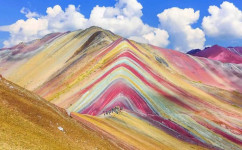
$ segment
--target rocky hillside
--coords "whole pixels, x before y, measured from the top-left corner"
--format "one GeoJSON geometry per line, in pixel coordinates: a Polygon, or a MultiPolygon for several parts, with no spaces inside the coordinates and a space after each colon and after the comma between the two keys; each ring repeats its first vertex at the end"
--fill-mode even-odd
{"type": "Polygon", "coordinates": [[[58,107],[50,103],[36,95],[8,81],[1,77],[0,78],[0,123],[1,121],[0,130],[0,149],[37,149],[41,150],[58,149],[66,149],[72,150],[79,149],[117,149],[117,147],[112,143],[99,134],[91,130],[85,126],[77,122],[73,119],[68,116],[65,110],[58,107]]]}

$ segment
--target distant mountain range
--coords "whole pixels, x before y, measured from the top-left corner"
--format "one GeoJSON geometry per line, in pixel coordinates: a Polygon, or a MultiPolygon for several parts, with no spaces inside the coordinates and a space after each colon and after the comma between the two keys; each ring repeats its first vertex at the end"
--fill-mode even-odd
{"type": "MultiPolygon", "coordinates": [[[[103,136],[105,140],[100,140],[100,144],[105,143],[101,149],[106,146],[111,149],[118,149],[114,146],[124,149],[185,149],[230,149],[240,150],[242,143],[241,133],[242,113],[241,109],[242,105],[242,64],[220,62],[220,53],[230,54],[229,60],[237,62],[237,49],[230,48],[225,50],[216,46],[206,56],[216,59],[215,60],[189,55],[173,50],[135,42],[98,27],[91,27],[87,29],[61,33],[52,33],[40,39],[27,43],[22,43],[14,47],[0,50],[0,73],[7,79],[33,92],[48,101],[43,107],[49,108],[50,102],[70,113],[71,117],[94,132],[98,136],[103,136]],[[213,51],[218,48],[219,53],[213,51]],[[110,145],[109,141],[115,144],[110,145]]],[[[41,112],[43,106],[36,102],[34,109],[41,107],[40,113],[51,114],[48,110],[41,112]]],[[[98,138],[87,141],[92,147],[98,138]]],[[[22,110],[29,109],[27,99],[26,105],[21,105],[22,110]]],[[[53,126],[54,134],[58,131],[57,126],[53,126]]],[[[4,141],[0,131],[0,143],[4,141]]],[[[60,136],[57,140],[62,141],[63,136],[60,136]]],[[[54,116],[47,121],[55,120],[54,116]]],[[[73,137],[77,131],[73,129],[73,137]]],[[[34,119],[38,119],[38,115],[36,114],[34,119]]],[[[41,115],[44,119],[47,115],[41,115]]],[[[83,135],[83,139],[89,138],[83,135]]]]}
{"type": "Polygon", "coordinates": [[[242,64],[242,47],[229,47],[227,48],[216,45],[213,45],[215,46],[205,48],[204,50],[196,49],[192,50],[186,53],[195,56],[208,58],[214,60],[220,61],[224,63],[229,63],[242,64]]]}

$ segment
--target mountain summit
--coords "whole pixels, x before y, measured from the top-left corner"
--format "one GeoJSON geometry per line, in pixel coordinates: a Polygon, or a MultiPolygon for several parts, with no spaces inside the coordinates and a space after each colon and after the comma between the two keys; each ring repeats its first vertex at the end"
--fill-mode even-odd
{"type": "Polygon", "coordinates": [[[224,63],[229,63],[242,64],[242,47],[232,47],[226,48],[216,45],[207,48],[203,50],[197,50],[196,52],[192,51],[189,51],[188,54],[190,54],[194,56],[196,56],[208,58],[214,60],[220,61],[224,63]]]}

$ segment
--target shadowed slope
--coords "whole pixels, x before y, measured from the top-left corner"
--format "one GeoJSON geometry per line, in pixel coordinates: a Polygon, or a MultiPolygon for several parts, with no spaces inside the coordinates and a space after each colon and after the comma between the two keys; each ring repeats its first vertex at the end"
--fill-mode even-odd
{"type": "Polygon", "coordinates": [[[227,49],[236,54],[240,56],[242,56],[242,47],[228,47],[227,49]]]}
{"type": "Polygon", "coordinates": [[[0,120],[1,124],[0,129],[0,149],[69,149],[71,150],[76,149],[117,149],[117,147],[96,133],[90,130],[84,126],[78,123],[67,115],[64,110],[59,108],[48,102],[36,95],[24,89],[19,87],[12,83],[0,77],[0,120]]]}

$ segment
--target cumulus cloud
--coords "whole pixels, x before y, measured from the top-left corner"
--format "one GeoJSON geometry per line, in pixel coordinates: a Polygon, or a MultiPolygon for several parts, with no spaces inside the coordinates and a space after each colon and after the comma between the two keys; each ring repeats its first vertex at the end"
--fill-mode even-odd
{"type": "Polygon", "coordinates": [[[47,34],[54,32],[61,32],[69,30],[73,30],[83,28],[85,28],[87,20],[82,14],[78,12],[77,8],[73,5],[69,5],[63,12],[62,8],[58,5],[55,5],[57,6],[47,8],[45,16],[42,16],[35,12],[32,12],[25,8],[21,9],[21,13],[25,14],[25,15],[27,19],[26,20],[22,20],[22,19],[17,21],[13,24],[8,26],[4,26],[0,27],[0,31],[7,31],[11,34],[9,39],[4,41],[4,45],[5,47],[9,47],[13,45],[15,45],[21,42],[25,42],[30,41],[34,39],[39,38],[47,34]]]}
{"type": "Polygon", "coordinates": [[[185,52],[195,48],[202,48],[204,47],[205,39],[205,35],[203,31],[199,28],[192,28],[192,24],[196,23],[199,18],[200,14],[200,12],[198,11],[194,12],[194,9],[190,8],[182,9],[175,7],[168,9],[165,10],[161,13],[157,15],[159,19],[160,23],[160,27],[168,32],[170,36],[171,44],[172,44],[174,49],[185,52]]]}
{"type": "Polygon", "coordinates": [[[26,42],[43,36],[46,34],[53,32],[61,32],[70,30],[83,29],[95,25],[111,31],[122,36],[136,40],[139,42],[143,42],[153,44],[157,46],[165,47],[169,44],[168,37],[169,37],[168,33],[164,30],[152,27],[144,23],[141,19],[142,15],[142,5],[136,0],[118,0],[114,7],[110,7],[98,6],[94,7],[90,14],[90,18],[85,18],[85,16],[79,12],[79,8],[73,5],[69,5],[64,11],[59,5],[52,7],[47,8],[46,15],[40,15],[25,8],[21,9],[21,13],[25,14],[27,20],[19,20],[13,24],[8,26],[0,27],[0,31],[6,31],[10,32],[10,38],[4,42],[4,46],[7,47],[17,44],[22,41],[26,42]]]}
{"type": "Polygon", "coordinates": [[[207,16],[203,18],[202,26],[207,36],[222,38],[226,37],[233,38],[237,38],[242,39],[242,11],[240,10],[232,3],[225,1],[220,6],[220,8],[216,6],[210,6],[208,10],[210,14],[210,16],[207,16]]]}
{"type": "Polygon", "coordinates": [[[9,40],[4,41],[4,44],[6,47],[17,44],[20,42],[24,41],[26,42],[37,38],[41,36],[45,35],[45,32],[43,35],[42,31],[43,33],[46,29],[48,25],[48,24],[47,20],[41,19],[29,18],[31,19],[25,20],[27,21],[22,20],[18,20],[17,22],[13,24],[8,27],[8,31],[10,32],[10,36],[11,36],[9,40]]]}
{"type": "Polygon", "coordinates": [[[149,41],[152,41],[152,44],[157,45],[159,45],[160,41],[164,41],[164,44],[167,45],[169,44],[169,39],[168,41],[169,36],[167,32],[167,31],[159,29],[154,29],[153,32],[148,33],[143,35],[143,37],[149,41]]]}
{"type": "Polygon", "coordinates": [[[137,41],[140,42],[153,44],[157,46],[165,47],[169,44],[168,37],[169,37],[168,33],[164,30],[159,29],[157,28],[151,27],[148,25],[143,23],[141,19],[142,13],[142,5],[138,2],[135,0],[120,0],[116,3],[115,7],[102,7],[98,6],[94,7],[92,11],[90,16],[89,23],[91,25],[96,25],[106,29],[108,29],[115,33],[120,35],[137,41]],[[157,39],[154,38],[157,37],[157,39]]]}
{"type": "Polygon", "coordinates": [[[26,18],[40,17],[39,16],[39,14],[35,12],[32,12],[28,9],[24,7],[19,11],[23,14],[25,14],[26,18]]]}
{"type": "Polygon", "coordinates": [[[167,32],[167,31],[156,28],[149,28],[152,30],[146,34],[144,34],[140,36],[133,36],[129,37],[129,39],[142,43],[147,43],[158,46],[162,47],[166,47],[169,43],[169,39],[168,41],[169,36],[167,32]]]}

